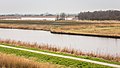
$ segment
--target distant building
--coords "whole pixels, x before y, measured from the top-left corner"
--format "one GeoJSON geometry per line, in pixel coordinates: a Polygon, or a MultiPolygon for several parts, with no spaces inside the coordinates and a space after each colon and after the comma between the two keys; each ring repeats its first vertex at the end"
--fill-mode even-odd
{"type": "Polygon", "coordinates": [[[18,16],[0,16],[0,19],[20,19],[22,17],[18,16]]]}
{"type": "Polygon", "coordinates": [[[60,17],[53,15],[55,16],[0,16],[0,19],[5,20],[49,20],[53,21],[58,20],[75,20],[76,19],[75,16],[73,16],[65,17],[64,19],[60,17]]]}
{"type": "Polygon", "coordinates": [[[13,16],[0,16],[0,19],[5,20],[56,20],[56,16],[19,16],[21,17],[13,16]]]}
{"type": "Polygon", "coordinates": [[[28,17],[21,17],[20,21],[21,20],[56,20],[56,16],[32,16],[28,17]]]}
{"type": "Polygon", "coordinates": [[[72,20],[76,17],[74,16],[68,16],[62,17],[58,15],[56,16],[56,20],[72,20]]]}
{"type": "Polygon", "coordinates": [[[68,16],[70,17],[66,17],[65,20],[74,20],[75,16],[68,16]]]}
{"type": "Polygon", "coordinates": [[[78,17],[79,16],[76,16],[72,19],[75,20],[79,20],[78,17]]]}

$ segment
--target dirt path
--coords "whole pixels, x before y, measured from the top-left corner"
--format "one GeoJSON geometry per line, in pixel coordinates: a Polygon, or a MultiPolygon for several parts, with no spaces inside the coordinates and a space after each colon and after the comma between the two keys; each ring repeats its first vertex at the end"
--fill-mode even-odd
{"type": "Polygon", "coordinates": [[[79,58],[68,56],[61,55],[50,53],[44,52],[33,50],[21,48],[14,47],[10,46],[0,45],[0,47],[8,48],[13,49],[25,51],[36,53],[41,54],[49,55],[50,56],[54,56],[58,57],[71,59],[76,60],[87,62],[97,64],[108,66],[118,68],[120,68],[120,65],[112,64],[107,63],[103,62],[96,61],[92,60],[79,58]]]}

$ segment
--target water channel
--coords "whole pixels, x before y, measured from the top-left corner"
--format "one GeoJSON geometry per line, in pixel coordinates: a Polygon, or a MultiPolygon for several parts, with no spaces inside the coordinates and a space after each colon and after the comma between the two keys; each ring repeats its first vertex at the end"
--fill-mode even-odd
{"type": "Polygon", "coordinates": [[[28,42],[32,43],[37,42],[39,44],[47,44],[57,47],[63,48],[67,47],[67,48],[79,50],[85,52],[91,52],[105,54],[111,55],[115,55],[120,56],[120,39],[109,38],[95,37],[85,36],[69,35],[57,34],[53,34],[48,31],[34,30],[30,30],[14,29],[4,29],[0,28],[0,39],[9,39],[19,41],[28,42]]]}

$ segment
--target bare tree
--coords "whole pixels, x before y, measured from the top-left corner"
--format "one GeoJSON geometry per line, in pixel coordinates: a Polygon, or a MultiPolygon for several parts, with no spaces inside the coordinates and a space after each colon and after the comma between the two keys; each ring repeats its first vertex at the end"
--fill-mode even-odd
{"type": "Polygon", "coordinates": [[[65,13],[61,13],[60,16],[60,20],[65,20],[66,14],[65,13]]]}

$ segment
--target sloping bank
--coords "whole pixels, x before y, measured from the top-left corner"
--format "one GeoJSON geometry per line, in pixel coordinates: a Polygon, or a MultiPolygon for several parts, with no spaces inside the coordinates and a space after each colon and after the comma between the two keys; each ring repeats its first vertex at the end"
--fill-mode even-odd
{"type": "Polygon", "coordinates": [[[92,68],[90,67],[95,68],[99,68],[97,67],[102,68],[113,68],[111,67],[119,68],[120,66],[120,65],[113,64],[102,62],[95,61],[86,59],[79,58],[75,57],[62,55],[51,53],[44,52],[36,50],[28,49],[21,47],[23,48],[15,46],[13,47],[14,46],[4,45],[0,45],[0,52],[11,54],[16,54],[18,56],[23,56],[28,58],[31,57],[37,58],[37,61],[51,62],[57,64],[64,65],[70,67],[74,68],[73,67],[77,68],[75,67],[80,68],[90,68],[88,67],[92,68]]]}
{"type": "Polygon", "coordinates": [[[120,38],[120,36],[108,35],[101,34],[91,33],[85,33],[83,32],[79,33],[81,32],[77,33],[73,32],[62,31],[50,30],[51,33],[56,34],[60,34],[73,35],[86,36],[98,37],[111,38],[120,38]]]}

